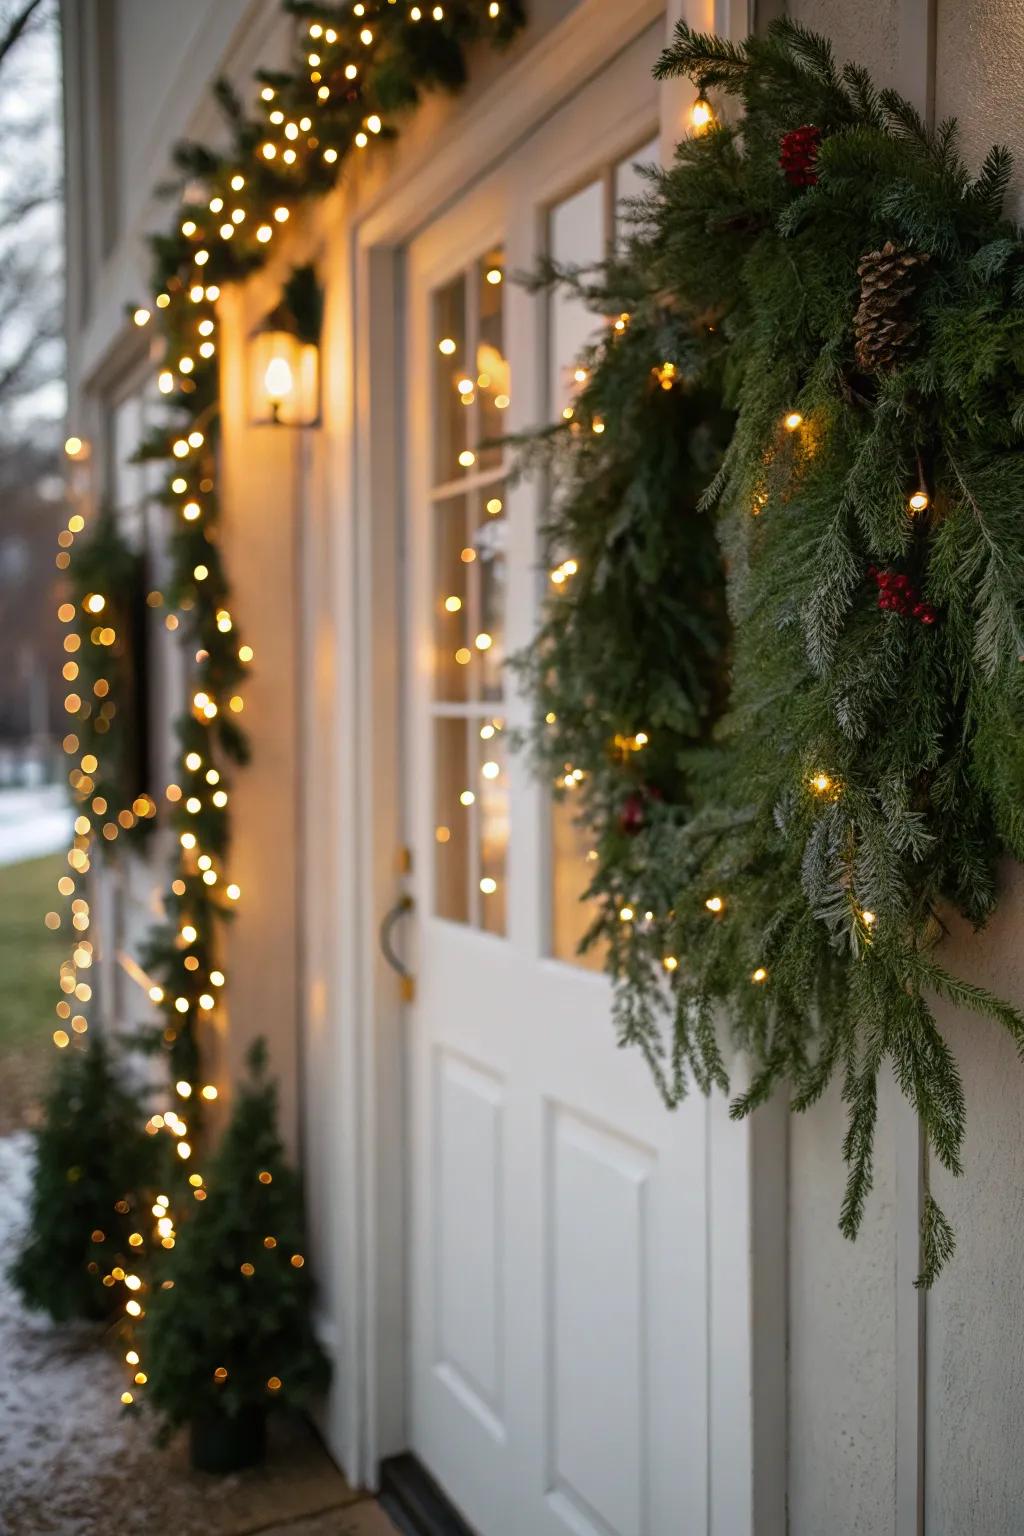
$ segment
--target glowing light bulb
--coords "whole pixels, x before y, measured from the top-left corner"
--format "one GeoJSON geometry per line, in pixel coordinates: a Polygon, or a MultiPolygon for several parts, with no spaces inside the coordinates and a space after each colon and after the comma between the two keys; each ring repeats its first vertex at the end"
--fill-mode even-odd
{"type": "Polygon", "coordinates": [[[264,377],[264,386],[267,396],[275,410],[292,393],[294,386],[294,379],[291,367],[287,359],[276,355],[268,362],[264,377]]]}
{"type": "Polygon", "coordinates": [[[784,425],[787,430],[792,432],[799,428],[803,421],[803,417],[800,412],[794,411],[787,414],[784,419],[784,425]]]}
{"type": "Polygon", "coordinates": [[[690,111],[690,121],[693,131],[697,134],[704,133],[714,120],[714,110],[702,91],[692,104],[690,111]]]}
{"type": "Polygon", "coordinates": [[[716,914],[721,912],[724,908],[724,901],[719,895],[713,895],[706,899],[705,904],[706,909],[711,912],[716,914]]]}
{"type": "Polygon", "coordinates": [[[913,514],[921,512],[927,509],[929,505],[930,499],[927,492],[922,489],[918,489],[911,494],[908,500],[908,510],[913,514]]]}
{"type": "Polygon", "coordinates": [[[751,973],[751,981],[756,984],[762,984],[767,980],[768,974],[767,970],[763,966],[759,966],[751,973]]]}

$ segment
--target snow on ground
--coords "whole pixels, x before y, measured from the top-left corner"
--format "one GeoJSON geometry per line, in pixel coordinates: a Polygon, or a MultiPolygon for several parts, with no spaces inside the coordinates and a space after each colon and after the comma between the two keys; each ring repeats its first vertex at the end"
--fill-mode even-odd
{"type": "Polygon", "coordinates": [[[72,815],[65,788],[61,784],[27,788],[11,788],[0,790],[0,865],[8,865],[63,850],[69,845],[72,832],[72,815]]]}
{"type": "Polygon", "coordinates": [[[152,1446],[152,1421],[122,1409],[118,1396],[125,1386],[118,1357],[97,1330],[83,1325],[57,1325],[25,1311],[6,1278],[6,1267],[16,1251],[30,1185],[32,1139],[26,1132],[0,1140],[0,1429],[0,1536],[150,1536],[154,1530],[174,1532],[176,1536],[242,1536],[259,1531],[270,1536],[277,1525],[350,1506],[345,1515],[331,1514],[322,1528],[355,1532],[378,1513],[352,1493],[313,1435],[301,1426],[279,1426],[267,1468],[221,1479],[189,1471],[182,1436],[160,1451],[152,1446]]]}

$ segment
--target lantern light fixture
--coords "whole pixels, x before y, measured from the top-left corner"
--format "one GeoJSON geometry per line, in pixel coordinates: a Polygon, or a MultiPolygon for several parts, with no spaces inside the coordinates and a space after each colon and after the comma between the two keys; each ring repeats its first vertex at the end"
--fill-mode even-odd
{"type": "Polygon", "coordinates": [[[322,295],[313,267],[297,267],[285,286],[281,301],[249,337],[250,418],[253,424],[304,427],[318,424],[320,413],[319,347],[322,312],[322,295]]]}

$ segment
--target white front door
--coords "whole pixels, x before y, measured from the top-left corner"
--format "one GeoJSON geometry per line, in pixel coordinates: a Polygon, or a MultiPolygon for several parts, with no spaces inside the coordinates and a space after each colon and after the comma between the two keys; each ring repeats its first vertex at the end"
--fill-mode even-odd
{"type": "Polygon", "coordinates": [[[657,121],[648,47],[637,45],[408,247],[405,395],[408,401],[406,791],[417,920],[417,993],[409,1015],[410,1445],[480,1536],[672,1536],[706,1529],[708,1490],[707,1108],[698,1096],[673,1115],[664,1109],[638,1056],[615,1048],[607,980],[571,961],[580,854],[563,821],[553,833],[549,798],[505,743],[521,712],[501,660],[528,636],[537,601],[536,486],[506,484],[502,451],[483,441],[554,414],[562,375],[580,338],[580,315],[531,296],[510,279],[547,247],[568,258],[599,255],[636,151],[645,152],[657,121]]]}

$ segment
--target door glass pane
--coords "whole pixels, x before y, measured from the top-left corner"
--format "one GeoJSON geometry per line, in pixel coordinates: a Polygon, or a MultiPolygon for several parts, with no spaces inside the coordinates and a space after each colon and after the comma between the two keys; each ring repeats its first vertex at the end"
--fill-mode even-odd
{"type": "Polygon", "coordinates": [[[488,932],[504,935],[506,914],[506,859],[509,825],[506,755],[499,721],[484,721],[477,729],[478,806],[480,925],[488,932]]]}
{"type": "Polygon", "coordinates": [[[499,247],[489,252],[477,265],[477,298],[476,375],[474,381],[478,404],[478,430],[479,436],[478,465],[480,469],[492,468],[501,462],[501,448],[494,442],[505,432],[504,415],[510,403],[509,365],[504,350],[503,302],[505,273],[503,250],[499,247]]]}
{"type": "Polygon", "coordinates": [[[471,655],[467,640],[472,595],[470,591],[471,568],[464,556],[476,553],[466,546],[466,497],[456,496],[435,502],[433,509],[434,533],[434,636],[434,698],[451,702],[462,702],[468,698],[470,685],[469,670],[471,655]]]}
{"type": "MultiPolygon", "coordinates": [[[[595,970],[603,966],[603,951],[597,947],[581,957],[577,952],[578,942],[593,920],[594,908],[581,899],[590,882],[587,856],[590,841],[575,824],[575,803],[571,794],[563,799],[552,798],[550,828],[550,953],[557,958],[595,970]]],[[[549,253],[558,264],[592,265],[604,256],[611,231],[606,228],[607,180],[601,177],[550,210],[549,225],[549,253]]],[[[598,322],[582,302],[558,289],[549,298],[549,415],[554,418],[570,406],[582,382],[577,366],[580,353],[593,336],[598,322]]]]}
{"type": "Polygon", "coordinates": [[[603,970],[605,951],[604,943],[595,944],[584,954],[578,954],[578,946],[593,921],[595,914],[593,904],[581,899],[589,883],[591,858],[590,837],[577,823],[575,801],[571,794],[553,799],[551,810],[552,864],[552,917],[551,952],[556,957],[595,971],[603,970]]]}
{"type": "MultiPolygon", "coordinates": [[[[589,266],[601,258],[605,250],[605,193],[603,181],[599,179],[551,209],[549,223],[549,248],[552,259],[560,264],[589,266]]],[[[573,400],[577,388],[573,376],[576,359],[596,329],[595,317],[580,300],[559,289],[551,293],[549,317],[550,354],[549,359],[549,413],[553,419],[573,400]]]]}
{"type": "Polygon", "coordinates": [[[502,249],[494,246],[433,295],[433,416],[438,430],[430,504],[432,561],[434,820],[434,890],[436,915],[499,935],[506,933],[506,860],[509,821],[507,776],[503,731],[507,527],[502,449],[495,439],[502,433],[509,400],[509,368],[504,353],[504,262],[502,249]],[[452,479],[465,480],[466,493],[452,494],[452,479]]]}
{"type": "Polygon", "coordinates": [[[650,189],[650,182],[638,173],[637,166],[646,166],[660,161],[660,140],[654,138],[627,157],[616,166],[614,172],[614,197],[616,212],[616,225],[615,236],[617,241],[629,233],[629,219],[622,205],[625,200],[645,195],[650,189]]]}
{"type": "Polygon", "coordinates": [[[439,718],[434,724],[435,803],[435,910],[439,916],[464,923],[469,920],[469,895],[474,831],[473,814],[473,795],[468,785],[468,724],[464,718],[439,718]]]}
{"type": "Polygon", "coordinates": [[[435,484],[449,482],[461,474],[460,456],[466,453],[469,436],[469,422],[466,403],[466,285],[464,275],[460,276],[436,292],[434,299],[434,356],[435,484]]]}
{"type": "Polygon", "coordinates": [[[477,494],[477,519],[472,541],[478,557],[475,565],[479,598],[477,615],[479,626],[472,638],[477,655],[477,672],[480,698],[489,702],[502,699],[505,645],[506,571],[507,522],[504,513],[504,487],[500,483],[477,494]]]}

